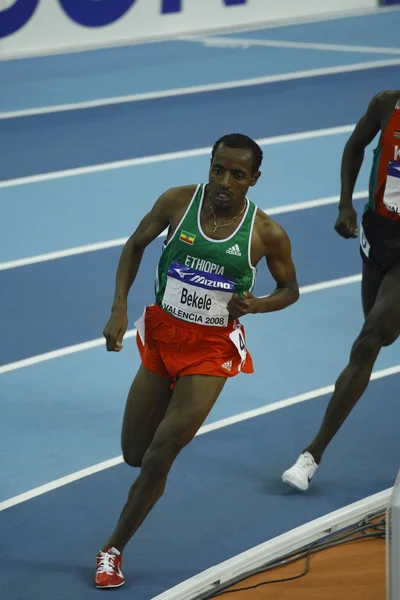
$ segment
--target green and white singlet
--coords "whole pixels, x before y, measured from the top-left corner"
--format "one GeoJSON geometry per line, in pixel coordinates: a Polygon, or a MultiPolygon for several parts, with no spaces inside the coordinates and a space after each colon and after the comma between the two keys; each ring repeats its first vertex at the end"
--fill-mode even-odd
{"type": "Polygon", "coordinates": [[[163,245],[163,250],[158,264],[155,290],[157,303],[164,311],[180,320],[204,325],[226,327],[229,320],[228,303],[234,293],[241,295],[246,291],[252,291],[255,284],[256,270],[251,264],[250,250],[252,234],[257,208],[255,204],[246,198],[247,205],[239,226],[227,239],[215,240],[210,238],[202,231],[200,217],[205,194],[206,184],[199,184],[184,216],[169,241],[163,245]]]}

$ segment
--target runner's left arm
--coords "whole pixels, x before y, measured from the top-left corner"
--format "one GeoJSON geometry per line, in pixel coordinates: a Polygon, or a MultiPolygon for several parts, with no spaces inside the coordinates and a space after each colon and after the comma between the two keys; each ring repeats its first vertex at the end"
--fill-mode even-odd
{"type": "Polygon", "coordinates": [[[254,297],[252,293],[246,291],[242,297],[235,294],[228,304],[228,309],[233,318],[238,318],[246,314],[267,313],[281,310],[295,303],[299,298],[299,289],[297,281],[296,270],[292,258],[291,244],[288,235],[281,227],[266,217],[262,222],[260,229],[259,244],[263,248],[262,255],[266,258],[267,266],[276,283],[276,288],[270,295],[263,297],[254,297]]]}
{"type": "Polygon", "coordinates": [[[276,289],[268,296],[257,299],[254,312],[263,313],[281,310],[295,303],[299,298],[299,289],[297,280],[296,269],[292,257],[291,243],[287,234],[280,226],[274,224],[273,231],[269,233],[269,238],[267,242],[266,261],[269,270],[276,283],[276,289]]]}

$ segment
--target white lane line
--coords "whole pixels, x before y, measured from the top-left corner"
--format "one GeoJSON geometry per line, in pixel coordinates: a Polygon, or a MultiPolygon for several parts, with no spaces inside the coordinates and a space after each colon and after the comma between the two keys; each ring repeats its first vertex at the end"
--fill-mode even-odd
{"type": "MultiPolygon", "coordinates": [[[[0,263],[0,271],[11,269],[68,257],[102,250],[122,246],[126,242],[128,238],[121,238],[84,245],[22,258],[0,263]]],[[[269,215],[275,215],[323,206],[338,203],[340,196],[332,196],[318,199],[263,209],[269,215]]],[[[368,193],[366,192],[358,192],[353,195],[354,200],[366,198],[368,193]]],[[[165,237],[168,231],[166,230],[157,237],[165,237]]]]}
{"type": "Polygon", "coordinates": [[[0,263],[0,271],[40,263],[72,256],[87,253],[94,252],[115,247],[122,246],[126,242],[128,238],[120,238],[91,244],[84,245],[37,255],[0,263]]]}
{"type": "MultiPolygon", "coordinates": [[[[297,404],[332,393],[334,389],[334,384],[304,393],[250,410],[203,426],[197,434],[197,436],[213,431],[285,408],[297,404]]],[[[122,456],[118,456],[60,478],[13,497],[1,502],[0,503],[0,512],[17,505],[91,475],[105,470],[124,462],[122,456]]],[[[375,380],[400,373],[400,365],[376,371],[372,375],[370,380],[375,380]]]]}
{"type": "MultiPolygon", "coordinates": [[[[22,185],[30,184],[70,177],[117,169],[150,164],[174,160],[178,160],[207,155],[211,154],[211,146],[202,148],[180,151],[123,160],[52,172],[45,173],[12,179],[0,181],[0,189],[22,185]]],[[[266,146],[299,141],[343,134],[350,133],[354,130],[355,124],[347,125],[295,133],[256,139],[257,143],[261,146],[266,146]]]]}
{"type": "Polygon", "coordinates": [[[333,288],[351,284],[361,282],[362,276],[360,273],[355,275],[345,277],[309,285],[301,287],[300,290],[301,295],[314,292],[333,288]]]}
{"type": "MultiPolygon", "coordinates": [[[[0,112],[0,119],[11,119],[78,110],[91,109],[106,106],[152,100],[218,91],[270,84],[287,81],[360,71],[399,65],[400,59],[393,58],[328,67],[302,70],[230,81],[154,91],[114,97],[104,98],[80,102],[40,107],[34,107],[20,110],[0,112]]],[[[186,41],[197,41],[192,38],[186,38],[186,41]]]]}
{"type": "MultiPolygon", "coordinates": [[[[30,357],[25,359],[0,366],[0,374],[2,374],[37,364],[43,362],[58,358],[93,348],[103,346],[105,347],[105,339],[103,337],[97,339],[73,345],[56,350],[30,357]]],[[[137,331],[135,328],[127,331],[124,337],[124,340],[129,338],[136,337],[137,331]]]]}
{"type": "MultiPolygon", "coordinates": [[[[268,208],[263,210],[269,215],[283,214],[284,213],[313,208],[333,204],[338,204],[340,197],[338,196],[332,196],[328,197],[285,205],[268,208]]],[[[360,192],[355,192],[353,195],[353,200],[363,199],[368,197],[368,191],[362,191],[360,192]]]]}
{"type": "Polygon", "coordinates": [[[234,38],[214,36],[189,36],[183,39],[187,41],[201,43],[208,47],[237,48],[241,48],[246,49],[252,47],[271,47],[297,49],[357,53],[376,54],[384,54],[395,55],[400,54],[400,47],[388,47],[336,44],[324,43],[298,42],[279,40],[247,38],[234,38]]]}
{"type": "MultiPolygon", "coordinates": [[[[304,393],[250,410],[206,425],[200,429],[199,434],[205,433],[212,431],[253,418],[284,408],[325,395],[332,393],[335,387],[334,384],[304,393]]],[[[400,373],[400,364],[396,366],[373,372],[371,376],[371,380],[375,380],[400,373]]]]}

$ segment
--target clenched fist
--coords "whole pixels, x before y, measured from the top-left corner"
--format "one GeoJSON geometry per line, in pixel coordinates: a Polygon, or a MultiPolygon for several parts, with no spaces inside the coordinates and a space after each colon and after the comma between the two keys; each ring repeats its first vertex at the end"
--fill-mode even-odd
{"type": "Polygon", "coordinates": [[[254,313],[257,300],[251,292],[244,292],[242,297],[236,294],[233,295],[227,306],[229,312],[233,318],[237,319],[247,314],[254,313]]]}
{"type": "Polygon", "coordinates": [[[103,334],[106,340],[106,345],[107,351],[119,352],[123,348],[122,341],[127,329],[128,324],[128,320],[126,311],[122,309],[117,310],[112,312],[111,316],[103,331],[103,334]]]}

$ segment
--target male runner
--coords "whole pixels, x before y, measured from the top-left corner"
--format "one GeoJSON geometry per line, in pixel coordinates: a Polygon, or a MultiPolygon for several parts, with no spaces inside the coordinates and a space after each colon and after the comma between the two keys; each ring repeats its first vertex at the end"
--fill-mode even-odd
{"type": "Polygon", "coordinates": [[[359,121],[344,150],[341,169],[341,193],[338,218],[335,225],[336,231],[346,239],[357,237],[357,214],[353,207],[352,196],[356,181],[363,161],[365,148],[370,144],[379,131],[381,131],[379,142],[375,151],[370,179],[369,200],[365,207],[360,230],[361,253],[363,260],[362,283],[362,303],[365,320],[362,329],[352,347],[348,364],[336,381],[335,390],[329,403],[320,429],[312,442],[303,452],[294,465],[282,475],[283,481],[300,490],[306,491],[326,448],[368,386],[374,364],[382,347],[392,345],[400,334],[400,90],[381,92],[372,99],[365,114],[359,121]]]}
{"type": "Polygon", "coordinates": [[[127,295],[138,271],[144,249],[168,227],[168,233],[158,266],[155,303],[147,308],[137,323],[137,342],[142,362],[128,395],[122,430],[122,447],[125,463],[142,469],[131,489],[116,528],[97,556],[96,586],[100,588],[118,587],[124,583],[121,567],[121,554],[130,539],[164,492],[167,476],[178,453],[192,440],[209,413],[229,377],[253,371],[252,359],[246,348],[244,330],[237,318],[250,313],[265,313],[283,309],[297,301],[299,294],[289,238],[282,229],[245,197],[249,188],[257,183],[262,157],[262,150],[252,139],[234,133],[218,140],[213,149],[208,184],[170,189],[160,197],[123,248],[117,272],[115,295],[110,319],[104,331],[108,351],[120,351],[127,326],[127,295]],[[264,256],[277,288],[269,297],[255,298],[251,292],[255,283],[256,265],[264,256]]]}

